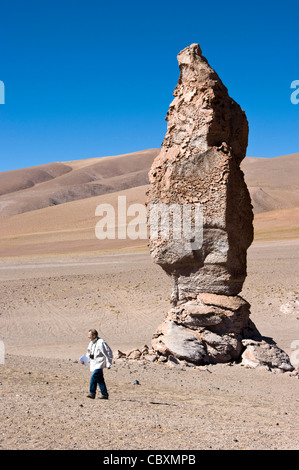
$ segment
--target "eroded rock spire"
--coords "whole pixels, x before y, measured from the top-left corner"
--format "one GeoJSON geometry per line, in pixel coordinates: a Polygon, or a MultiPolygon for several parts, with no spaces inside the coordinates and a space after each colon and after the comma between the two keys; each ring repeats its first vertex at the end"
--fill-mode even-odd
{"type": "Polygon", "coordinates": [[[248,138],[248,123],[245,113],[229,95],[227,89],[203,56],[199,44],[193,44],[178,53],[180,75],[167,116],[168,125],[161,151],[154,161],[149,174],[149,188],[147,196],[148,218],[150,237],[149,247],[153,260],[173,278],[172,307],[154,335],[152,344],[155,351],[164,356],[170,355],[199,364],[211,362],[223,362],[239,359],[249,338],[253,341],[262,339],[249,318],[249,304],[239,296],[246,276],[246,262],[247,250],[253,239],[253,215],[251,201],[240,164],[246,154],[248,138]],[[193,230],[184,230],[188,214],[193,230]],[[153,214],[159,217],[153,236],[153,214]]]}
{"type": "Polygon", "coordinates": [[[210,292],[220,294],[238,294],[241,290],[246,274],[246,252],[253,239],[253,216],[250,196],[246,186],[240,164],[246,153],[248,134],[248,124],[245,114],[237,103],[229,97],[227,90],[216,73],[202,55],[199,45],[194,44],[179,53],[178,57],[180,76],[167,116],[168,128],[160,154],[154,161],[149,175],[150,185],[148,195],[148,204],[201,204],[203,209],[203,241],[201,249],[195,250],[191,247],[182,249],[182,240],[166,239],[162,237],[150,241],[150,250],[154,261],[162,266],[168,274],[173,276],[175,284],[174,296],[181,300],[189,299],[189,293],[210,292]]]}

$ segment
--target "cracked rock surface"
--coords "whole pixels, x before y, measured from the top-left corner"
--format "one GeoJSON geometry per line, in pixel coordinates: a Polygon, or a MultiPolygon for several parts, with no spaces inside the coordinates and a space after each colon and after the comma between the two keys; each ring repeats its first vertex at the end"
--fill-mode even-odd
{"type": "MultiPolygon", "coordinates": [[[[150,236],[149,247],[152,258],[174,281],[171,297],[172,307],[153,336],[152,347],[161,356],[171,356],[197,364],[226,362],[243,358],[247,365],[256,364],[243,353],[247,346],[246,340],[252,339],[264,345],[264,341],[250,319],[250,304],[237,295],[241,292],[247,273],[247,251],[253,240],[253,214],[250,196],[240,165],[246,154],[248,139],[248,122],[244,111],[229,95],[226,87],[203,55],[199,45],[194,43],[177,54],[180,75],[166,119],[168,123],[167,132],[160,152],[154,160],[149,175],[149,187],[147,195],[148,223],[150,236]]],[[[276,368],[289,362],[278,348],[261,346],[255,355],[256,361],[276,368]],[[262,359],[262,351],[267,355],[267,361],[262,359]]],[[[253,347],[250,342],[251,356],[253,347]]]]}

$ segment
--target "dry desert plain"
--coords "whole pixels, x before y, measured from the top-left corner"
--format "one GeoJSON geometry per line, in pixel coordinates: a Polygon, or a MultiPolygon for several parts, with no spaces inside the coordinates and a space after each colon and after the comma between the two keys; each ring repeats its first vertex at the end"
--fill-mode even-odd
{"type": "MultiPolygon", "coordinates": [[[[102,203],[110,203],[116,208],[118,195],[126,195],[128,204],[145,202],[148,169],[159,149],[151,149],[133,154],[44,165],[0,174],[0,286],[0,338],[5,349],[5,356],[0,367],[0,412],[1,416],[0,449],[105,449],[148,450],[171,449],[184,450],[207,449],[299,449],[298,422],[299,385],[298,376],[288,373],[279,374],[262,369],[249,369],[239,364],[223,364],[194,367],[187,364],[160,364],[155,362],[119,359],[104,373],[110,396],[109,401],[87,400],[90,370],[76,361],[86,351],[88,328],[96,328],[114,350],[126,351],[150,344],[152,335],[169,307],[171,283],[160,267],[153,264],[148,252],[146,240],[98,240],[95,236],[95,208],[102,203]]],[[[251,305],[251,318],[264,336],[271,338],[288,353],[295,367],[299,362],[299,187],[298,182],[299,154],[268,159],[246,157],[242,166],[251,195],[255,214],[255,239],[248,252],[248,275],[241,294],[251,305]]]]}

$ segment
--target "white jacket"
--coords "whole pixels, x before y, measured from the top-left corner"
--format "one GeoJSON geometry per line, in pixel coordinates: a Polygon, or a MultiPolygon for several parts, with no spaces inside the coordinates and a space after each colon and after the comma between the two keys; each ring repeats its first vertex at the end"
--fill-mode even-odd
{"type": "Polygon", "coordinates": [[[106,367],[109,368],[111,367],[113,358],[111,350],[107,344],[101,338],[97,338],[89,343],[86,355],[90,360],[90,371],[93,371],[97,369],[102,369],[106,367]],[[90,355],[94,355],[94,359],[90,359],[90,355]]]}

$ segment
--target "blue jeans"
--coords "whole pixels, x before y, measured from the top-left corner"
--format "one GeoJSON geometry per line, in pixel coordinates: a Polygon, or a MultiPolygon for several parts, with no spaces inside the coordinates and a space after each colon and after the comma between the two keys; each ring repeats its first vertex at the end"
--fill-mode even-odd
{"type": "Polygon", "coordinates": [[[104,379],[103,370],[101,369],[95,369],[92,374],[91,376],[90,383],[90,393],[93,395],[97,394],[96,393],[97,385],[98,383],[102,396],[107,397],[108,397],[108,394],[106,386],[104,379]]]}

